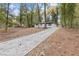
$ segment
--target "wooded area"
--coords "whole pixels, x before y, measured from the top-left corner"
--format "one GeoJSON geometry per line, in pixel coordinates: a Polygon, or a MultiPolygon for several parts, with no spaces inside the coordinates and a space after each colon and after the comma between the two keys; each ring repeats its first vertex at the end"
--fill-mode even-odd
{"type": "Polygon", "coordinates": [[[61,5],[61,23],[62,27],[71,28],[79,28],[79,14],[78,16],[79,12],[78,14],[79,4],[72,3],[68,4],[70,3],[64,3],[62,4],[61,5]],[[76,11],[76,9],[77,9],[77,10],[76,11]]]}
{"type": "MultiPolygon", "coordinates": [[[[58,19],[56,18],[57,16],[56,10],[52,10],[55,9],[53,7],[51,8],[52,12],[49,10],[49,13],[47,12],[48,10],[47,8],[51,9],[50,8],[49,6],[48,8],[48,4],[44,3],[38,4],[40,3],[34,3],[36,4],[31,3],[33,4],[25,3],[21,3],[18,5],[17,6],[19,7],[18,11],[19,9],[19,14],[17,16],[12,12],[16,9],[16,5],[15,4],[7,3],[1,3],[0,6],[0,28],[5,28],[6,32],[8,29],[8,28],[12,27],[16,28],[14,27],[27,27],[25,28],[29,27],[27,28],[32,27],[34,27],[35,24],[39,25],[37,24],[42,24],[42,20],[46,20],[44,21],[45,27],[43,28],[46,28],[46,24],[48,21],[52,23],[53,23],[53,19],[55,21],[54,19],[58,19]],[[50,20],[47,18],[47,14],[48,15],[52,16],[52,20],[50,20]],[[41,10],[41,8],[43,5],[44,10],[41,10]],[[12,4],[13,6],[14,4],[15,8],[11,7],[12,4]],[[30,5],[30,8],[27,6],[30,5]]],[[[54,23],[58,23],[56,22],[58,21],[54,22],[54,23]]]]}
{"type": "Polygon", "coordinates": [[[79,5],[74,3],[75,4],[71,3],[65,3],[59,4],[54,8],[55,7],[51,7],[46,3],[34,3],[36,4],[32,3],[33,4],[27,3],[21,3],[18,5],[13,4],[9,3],[0,3],[0,26],[1,28],[5,28],[6,32],[9,26],[10,27],[34,27],[35,24],[41,24],[44,16],[45,23],[44,21],[45,27],[46,29],[46,23],[48,22],[55,23],[58,27],[58,16],[60,16],[60,19],[62,27],[73,28],[79,28],[79,26],[78,13],[76,12],[78,12],[79,5]],[[19,14],[16,16],[12,13],[16,8],[17,5],[19,7],[18,11],[19,9],[19,14]],[[48,16],[48,17],[52,16],[52,21],[48,20],[50,19],[46,17],[48,16]],[[9,6],[14,5],[16,7],[14,8],[9,6]],[[41,10],[41,8],[43,5],[44,10],[41,10]],[[32,6],[29,8],[28,5],[32,6]],[[75,15],[77,14],[77,16],[75,15]]]}

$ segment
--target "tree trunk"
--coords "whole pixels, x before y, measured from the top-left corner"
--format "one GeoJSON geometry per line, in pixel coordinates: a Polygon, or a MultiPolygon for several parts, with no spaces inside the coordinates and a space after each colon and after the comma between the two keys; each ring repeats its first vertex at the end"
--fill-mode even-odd
{"type": "Polygon", "coordinates": [[[45,24],[44,28],[47,28],[46,19],[46,3],[44,3],[44,14],[45,24]]]}
{"type": "Polygon", "coordinates": [[[33,11],[31,11],[31,27],[33,27],[33,11]]]}
{"type": "Polygon", "coordinates": [[[40,11],[38,3],[37,4],[37,8],[38,14],[37,12],[38,16],[38,20],[39,22],[38,25],[38,29],[41,21],[40,16],[40,11]]]}
{"type": "Polygon", "coordinates": [[[22,2],[20,5],[20,25],[22,25],[22,2]]]}
{"type": "Polygon", "coordinates": [[[8,19],[9,9],[9,2],[7,5],[7,13],[6,22],[5,26],[6,25],[5,29],[7,33],[8,27],[8,23],[9,17],[8,19]]]}
{"type": "Polygon", "coordinates": [[[66,4],[64,4],[64,27],[66,27],[66,18],[65,20],[66,16],[66,12],[65,14],[66,11],[65,8],[66,10],[65,6],[66,8],[66,4]]]}

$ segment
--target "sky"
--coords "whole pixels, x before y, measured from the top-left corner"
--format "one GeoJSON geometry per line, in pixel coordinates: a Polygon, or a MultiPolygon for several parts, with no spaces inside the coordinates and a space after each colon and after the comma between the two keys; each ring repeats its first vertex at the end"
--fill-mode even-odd
{"type": "MultiPolygon", "coordinates": [[[[18,3],[14,3],[12,4],[11,2],[10,7],[11,10],[12,8],[12,11],[10,11],[12,15],[13,14],[16,16],[18,16],[20,12],[19,10],[20,8],[20,4],[18,3]]],[[[33,5],[36,3],[27,3],[27,6],[30,11],[33,7],[33,5]]],[[[57,6],[57,4],[55,3],[48,3],[48,6],[57,6]]],[[[38,4],[40,5],[42,11],[44,8],[44,7],[42,3],[38,4]]]]}

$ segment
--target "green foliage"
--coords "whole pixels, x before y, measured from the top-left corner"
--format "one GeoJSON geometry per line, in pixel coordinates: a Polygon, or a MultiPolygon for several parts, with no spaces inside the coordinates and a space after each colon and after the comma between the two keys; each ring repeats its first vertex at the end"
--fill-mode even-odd
{"type": "Polygon", "coordinates": [[[74,17],[75,16],[75,12],[76,4],[74,3],[65,3],[61,4],[61,22],[62,26],[70,28],[73,28],[74,26],[74,22],[76,21],[74,17]]]}
{"type": "Polygon", "coordinates": [[[61,22],[62,26],[66,26],[66,20],[65,22],[66,16],[66,3],[62,3],[64,4],[61,4],[60,9],[61,7],[61,22]]]}
{"type": "Polygon", "coordinates": [[[0,13],[0,23],[5,23],[5,16],[4,18],[5,14],[0,13]]]}
{"type": "Polygon", "coordinates": [[[40,24],[42,19],[40,12],[41,12],[41,9],[38,3],[37,2],[36,7],[34,10],[33,15],[33,24],[40,24]]]}
{"type": "MultiPolygon", "coordinates": [[[[50,21],[49,20],[48,16],[47,18],[48,13],[47,10],[48,12],[47,7],[48,5],[45,3],[43,3],[43,9],[44,7],[43,13],[41,13],[41,8],[39,4],[38,3],[34,5],[33,5],[31,9],[29,9],[29,6],[28,8],[26,3],[22,4],[21,2],[20,6],[20,10],[19,8],[20,14],[18,16],[14,16],[9,13],[12,13],[8,11],[11,11],[10,8],[13,8],[11,7],[9,8],[10,4],[9,5],[7,4],[0,4],[0,25],[5,25],[7,29],[9,25],[9,27],[13,27],[13,25],[15,25],[19,24],[21,27],[23,25],[25,27],[32,27],[36,24],[40,24],[42,19],[42,17],[43,15],[41,14],[44,14],[45,22],[45,29],[46,27],[46,22],[50,21]],[[15,23],[11,20],[15,20],[18,22],[16,23],[15,23]]],[[[60,7],[59,7],[61,10],[60,14],[61,12],[61,25],[64,27],[72,28],[77,27],[79,26],[79,22],[78,17],[79,16],[78,12],[79,8],[78,9],[79,4],[78,7],[76,4],[70,3],[62,3],[60,7]]],[[[57,14],[55,13],[53,9],[52,9],[50,13],[52,17],[52,21],[54,18],[54,23],[57,24],[57,19],[56,21],[57,17],[56,19],[57,14]]]]}

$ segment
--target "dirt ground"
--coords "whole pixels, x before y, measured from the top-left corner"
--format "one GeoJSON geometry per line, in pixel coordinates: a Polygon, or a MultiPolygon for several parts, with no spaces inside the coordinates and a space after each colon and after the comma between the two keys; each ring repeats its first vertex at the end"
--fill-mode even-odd
{"type": "Polygon", "coordinates": [[[6,32],[2,29],[0,29],[0,42],[7,41],[7,40],[11,40],[12,38],[21,37],[19,36],[29,35],[43,30],[44,29],[32,28],[15,28],[13,29],[8,29],[8,31],[6,32]]]}
{"type": "Polygon", "coordinates": [[[29,56],[79,56],[79,30],[77,29],[78,30],[74,29],[76,30],[71,29],[67,29],[61,28],[58,30],[44,41],[31,51],[26,55],[29,56]]]}

